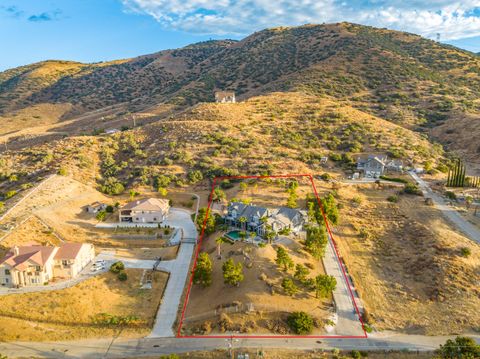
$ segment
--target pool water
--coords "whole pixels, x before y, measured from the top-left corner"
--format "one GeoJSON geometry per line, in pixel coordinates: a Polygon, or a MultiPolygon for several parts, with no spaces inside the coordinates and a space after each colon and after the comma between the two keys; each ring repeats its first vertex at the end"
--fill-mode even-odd
{"type": "Polygon", "coordinates": [[[227,237],[235,241],[239,240],[241,239],[240,235],[240,231],[236,230],[235,231],[231,231],[227,233],[226,234],[227,237]]]}

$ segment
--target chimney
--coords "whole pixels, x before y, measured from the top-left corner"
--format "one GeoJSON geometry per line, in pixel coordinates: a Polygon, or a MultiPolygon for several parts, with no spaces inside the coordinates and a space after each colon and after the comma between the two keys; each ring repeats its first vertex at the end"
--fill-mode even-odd
{"type": "Polygon", "coordinates": [[[19,248],[18,246],[14,246],[13,248],[13,252],[15,256],[18,256],[19,254],[19,248]]]}

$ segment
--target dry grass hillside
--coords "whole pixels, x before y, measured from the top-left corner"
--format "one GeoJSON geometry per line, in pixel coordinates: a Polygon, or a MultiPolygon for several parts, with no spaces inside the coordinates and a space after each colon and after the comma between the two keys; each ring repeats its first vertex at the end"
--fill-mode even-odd
{"type": "Polygon", "coordinates": [[[244,102],[233,104],[202,104],[182,114],[135,129],[108,136],[93,136],[71,137],[38,146],[4,153],[0,165],[3,180],[0,184],[0,194],[15,191],[19,192],[28,187],[39,178],[60,170],[85,183],[97,183],[98,189],[111,194],[114,183],[121,183],[125,190],[139,186],[167,187],[174,184],[182,186],[190,182],[189,172],[200,171],[204,178],[230,174],[317,173],[338,168],[350,174],[355,167],[355,155],[372,152],[385,153],[409,162],[422,163],[428,160],[441,163],[443,154],[441,147],[433,144],[417,133],[348,106],[341,105],[333,99],[321,99],[301,92],[291,93],[276,93],[266,96],[254,97],[244,102]],[[327,156],[331,159],[325,166],[320,163],[323,156],[327,156]]]}
{"type": "Polygon", "coordinates": [[[395,330],[415,334],[440,335],[476,331],[480,330],[480,316],[478,310],[480,303],[480,294],[478,285],[480,278],[480,246],[460,234],[444,218],[438,209],[425,205],[423,196],[397,195],[398,188],[380,187],[374,185],[346,186],[337,189],[338,199],[343,207],[341,211],[341,223],[334,232],[342,255],[367,312],[364,319],[377,330],[395,330]],[[466,247],[470,250],[468,255],[463,252],[466,247]],[[392,200],[392,196],[397,196],[397,202],[392,200]]]}
{"type": "MultiPolygon", "coordinates": [[[[340,105],[351,106],[402,126],[431,134],[443,140],[449,125],[464,136],[471,135],[472,128],[464,129],[460,120],[466,116],[478,121],[480,109],[480,58],[469,52],[445,45],[411,34],[346,23],[332,24],[268,29],[255,33],[240,41],[209,41],[174,50],[169,50],[132,59],[100,64],[81,64],[72,62],[52,61],[30,65],[6,71],[0,74],[0,111],[5,119],[14,119],[21,128],[23,119],[15,117],[15,111],[39,104],[72,104],[69,113],[61,115],[63,119],[111,106],[122,106],[123,113],[141,111],[160,103],[183,107],[213,100],[214,89],[230,89],[235,91],[240,99],[281,91],[306,91],[318,97],[329,96],[339,101],[340,105]]],[[[472,155],[479,153],[454,136],[444,142],[451,148],[472,155]]]]}

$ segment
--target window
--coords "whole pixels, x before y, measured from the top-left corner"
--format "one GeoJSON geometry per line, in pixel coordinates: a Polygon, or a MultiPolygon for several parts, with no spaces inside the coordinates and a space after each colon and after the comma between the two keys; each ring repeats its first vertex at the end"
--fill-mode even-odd
{"type": "Polygon", "coordinates": [[[39,266],[35,266],[35,271],[40,272],[41,271],[41,267],[39,266]]]}
{"type": "Polygon", "coordinates": [[[5,278],[5,283],[8,284],[9,283],[9,279],[7,278],[5,278]]]}
{"type": "Polygon", "coordinates": [[[69,266],[69,261],[67,260],[62,260],[62,265],[65,266],[69,266]]]}
{"type": "Polygon", "coordinates": [[[5,269],[5,275],[10,275],[11,274],[9,269],[5,269]]]}

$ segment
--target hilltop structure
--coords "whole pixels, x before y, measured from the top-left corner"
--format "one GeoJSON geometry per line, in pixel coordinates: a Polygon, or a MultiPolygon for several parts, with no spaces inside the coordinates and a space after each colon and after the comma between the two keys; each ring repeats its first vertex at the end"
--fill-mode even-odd
{"type": "Polygon", "coordinates": [[[236,101],[235,96],[235,92],[231,91],[218,91],[216,92],[215,93],[215,101],[218,103],[235,103],[236,101]]]}

